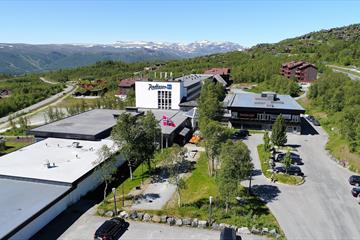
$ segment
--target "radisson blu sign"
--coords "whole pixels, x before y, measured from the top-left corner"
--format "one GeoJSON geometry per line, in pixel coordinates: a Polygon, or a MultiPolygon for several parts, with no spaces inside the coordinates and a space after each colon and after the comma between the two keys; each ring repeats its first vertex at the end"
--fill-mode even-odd
{"type": "Polygon", "coordinates": [[[154,84],[156,85],[150,84],[149,85],[148,90],[170,90],[172,89],[172,85],[170,84],[164,85],[154,84]]]}

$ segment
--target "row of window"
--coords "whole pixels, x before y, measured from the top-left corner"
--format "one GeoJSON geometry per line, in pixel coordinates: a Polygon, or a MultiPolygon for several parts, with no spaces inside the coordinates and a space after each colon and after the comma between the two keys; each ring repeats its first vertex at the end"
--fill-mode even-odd
{"type": "Polygon", "coordinates": [[[172,96],[171,91],[158,91],[158,108],[161,109],[171,109],[172,96]]]}

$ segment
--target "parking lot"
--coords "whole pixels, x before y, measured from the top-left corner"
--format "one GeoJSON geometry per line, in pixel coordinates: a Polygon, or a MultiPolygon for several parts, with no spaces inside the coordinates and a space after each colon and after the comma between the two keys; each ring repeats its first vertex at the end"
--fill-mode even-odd
{"type": "MultiPolygon", "coordinates": [[[[254,134],[244,141],[248,146],[251,152],[255,167],[255,173],[259,173],[253,179],[252,183],[255,193],[259,195],[264,199],[282,227],[288,239],[359,239],[360,231],[358,224],[360,217],[360,206],[350,192],[352,188],[348,182],[349,176],[353,174],[330,159],[325,150],[325,145],[327,141],[327,136],[323,130],[319,127],[314,127],[319,134],[311,135],[302,135],[288,134],[288,144],[295,146],[305,165],[300,166],[305,175],[305,184],[298,186],[290,186],[278,183],[272,183],[261,174],[259,170],[261,169],[256,147],[263,142],[262,138],[263,134],[254,134]]],[[[245,186],[249,182],[244,182],[245,186]]]]}
{"type": "MultiPolygon", "coordinates": [[[[92,202],[81,200],[81,201],[68,209],[49,224],[31,239],[36,240],[46,240],[50,239],[73,240],[87,240],[92,239],[96,230],[107,218],[96,216],[96,207],[92,202]]],[[[166,224],[146,223],[142,222],[130,221],[129,229],[119,238],[123,240],[196,240],[218,240],[220,235],[220,231],[214,231],[206,229],[184,227],[170,226],[166,224]]],[[[242,240],[255,240],[268,239],[265,237],[248,234],[242,236],[242,240]]]]}

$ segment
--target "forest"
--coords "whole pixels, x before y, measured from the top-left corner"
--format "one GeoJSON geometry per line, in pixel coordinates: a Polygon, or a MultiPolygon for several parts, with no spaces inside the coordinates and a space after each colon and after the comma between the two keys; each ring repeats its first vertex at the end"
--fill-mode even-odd
{"type": "Polygon", "coordinates": [[[323,111],[327,113],[328,117],[333,119],[339,129],[339,133],[347,140],[351,151],[360,153],[360,82],[352,80],[343,74],[339,73],[335,73],[330,70],[324,73],[311,87],[308,96],[312,101],[312,104],[319,108],[323,111]]]}
{"type": "Polygon", "coordinates": [[[6,97],[0,98],[0,117],[2,117],[31,105],[59,92],[64,88],[64,84],[53,85],[44,83],[39,79],[37,75],[31,75],[33,74],[20,77],[5,78],[0,81],[0,89],[5,89],[10,91],[10,95],[6,97]]]}

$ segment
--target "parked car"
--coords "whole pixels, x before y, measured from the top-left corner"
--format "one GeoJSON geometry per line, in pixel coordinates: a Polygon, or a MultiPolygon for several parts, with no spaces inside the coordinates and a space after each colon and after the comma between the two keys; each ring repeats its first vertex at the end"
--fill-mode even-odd
{"type": "Polygon", "coordinates": [[[310,115],[306,118],[316,126],[320,126],[320,122],[319,124],[318,120],[316,120],[316,118],[310,115]]]}
{"type": "Polygon", "coordinates": [[[356,175],[353,175],[349,177],[349,182],[351,185],[360,186],[360,176],[356,175]]]}
{"type": "Polygon", "coordinates": [[[226,227],[221,231],[220,236],[220,240],[239,240],[237,239],[241,240],[241,237],[238,236],[237,238],[236,234],[235,229],[226,227]]]}
{"type": "MultiPolygon", "coordinates": [[[[291,151],[290,155],[291,161],[292,159],[292,164],[298,165],[302,165],[304,164],[298,154],[292,153],[291,151]]],[[[276,158],[275,161],[280,162],[282,162],[284,159],[286,155],[286,153],[279,153],[276,158]]]]}
{"type": "Polygon", "coordinates": [[[244,138],[248,136],[249,136],[249,131],[245,129],[240,129],[240,130],[234,133],[233,135],[233,139],[239,139],[244,138]]]}
{"type": "Polygon", "coordinates": [[[275,167],[274,171],[277,173],[286,173],[290,175],[301,176],[305,175],[304,174],[301,170],[300,167],[296,166],[292,166],[294,165],[290,166],[287,170],[286,172],[286,168],[283,166],[281,166],[275,167]]]}
{"type": "Polygon", "coordinates": [[[128,229],[129,225],[129,223],[125,221],[125,220],[121,218],[116,217],[111,219],[104,222],[96,231],[94,235],[94,239],[97,240],[115,240],[119,239],[122,234],[128,229]]]}
{"type": "Polygon", "coordinates": [[[352,191],[351,192],[354,197],[358,197],[360,193],[360,187],[356,187],[352,188],[352,191]]]}

